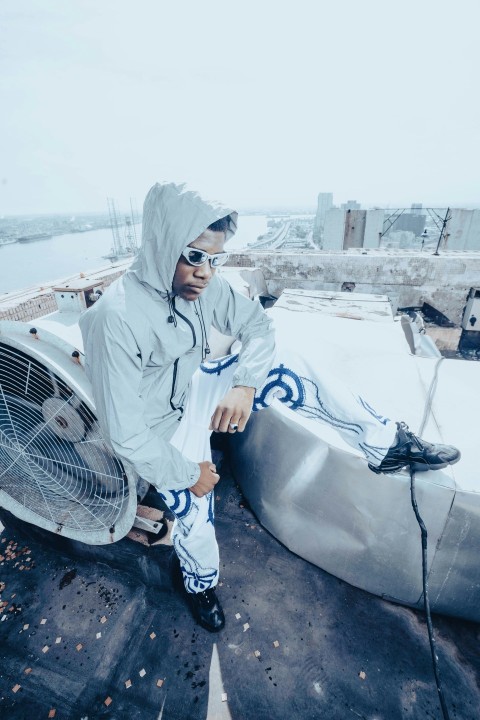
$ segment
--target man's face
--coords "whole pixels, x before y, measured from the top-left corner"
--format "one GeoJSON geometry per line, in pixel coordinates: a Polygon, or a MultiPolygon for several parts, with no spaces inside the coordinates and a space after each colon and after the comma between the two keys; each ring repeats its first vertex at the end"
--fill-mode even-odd
{"type": "MultiPolygon", "coordinates": [[[[215,268],[211,268],[209,260],[200,266],[193,266],[189,264],[185,258],[181,256],[177,264],[172,285],[174,294],[188,301],[193,301],[197,299],[207,286],[216,271],[215,268]]],[[[224,252],[225,232],[214,231],[207,229],[194,241],[190,243],[189,247],[197,248],[211,254],[224,252]]]]}

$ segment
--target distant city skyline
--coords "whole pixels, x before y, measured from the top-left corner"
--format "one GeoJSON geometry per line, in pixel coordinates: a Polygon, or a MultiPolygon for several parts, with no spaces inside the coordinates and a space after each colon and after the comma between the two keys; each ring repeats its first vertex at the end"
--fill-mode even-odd
{"type": "Polygon", "coordinates": [[[480,54],[477,38],[480,10],[477,0],[457,0],[454,12],[442,12],[442,0],[403,0],[390,23],[382,0],[341,0],[335,3],[300,0],[293,4],[270,0],[229,3],[224,0],[184,0],[179,4],[145,0],[135,5],[127,0],[88,0],[66,3],[60,0],[2,0],[0,10],[0,215],[104,212],[108,195],[125,208],[133,197],[140,211],[147,189],[157,180],[185,181],[202,192],[240,209],[315,208],[318,192],[332,192],[338,205],[354,197],[364,207],[407,207],[418,200],[428,207],[471,207],[480,205],[477,167],[480,150],[480,98],[475,91],[480,54]]]}
{"type": "MultiPolygon", "coordinates": [[[[280,205],[273,203],[271,205],[243,206],[237,204],[236,208],[240,215],[296,212],[301,213],[316,214],[316,205],[312,204],[303,204],[294,205],[290,204],[280,205]]],[[[74,217],[83,215],[102,216],[108,217],[107,205],[105,200],[105,208],[95,209],[70,209],[61,211],[47,212],[37,212],[33,211],[29,212],[9,213],[0,214],[0,220],[10,217],[49,217],[60,216],[58,217],[70,216],[74,217]]],[[[396,210],[401,209],[412,210],[412,203],[404,205],[391,203],[386,205],[375,203],[369,204],[358,201],[363,209],[373,209],[396,210]]],[[[451,208],[480,209],[480,202],[475,204],[452,205],[454,204],[432,205],[422,204],[422,212],[429,209],[446,210],[448,206],[451,208]]],[[[122,217],[130,212],[125,204],[124,210],[119,205],[119,215],[122,217]]],[[[332,206],[340,208],[347,203],[337,202],[332,206]]],[[[138,205],[138,215],[142,214],[141,205],[138,205]]]]}

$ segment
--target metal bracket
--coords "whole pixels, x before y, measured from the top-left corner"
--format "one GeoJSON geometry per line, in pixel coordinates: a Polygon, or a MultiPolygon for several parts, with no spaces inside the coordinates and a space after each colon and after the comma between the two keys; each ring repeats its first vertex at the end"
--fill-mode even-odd
{"type": "Polygon", "coordinates": [[[151,533],[158,534],[163,526],[162,520],[155,521],[136,515],[134,520],[133,527],[144,530],[151,533]]]}

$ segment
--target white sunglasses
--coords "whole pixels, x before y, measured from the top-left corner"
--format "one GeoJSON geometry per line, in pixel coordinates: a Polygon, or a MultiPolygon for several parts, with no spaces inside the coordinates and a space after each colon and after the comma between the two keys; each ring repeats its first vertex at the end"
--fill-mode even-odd
{"type": "Polygon", "coordinates": [[[182,253],[182,255],[190,265],[196,266],[200,266],[209,260],[211,268],[215,268],[225,264],[229,256],[229,253],[223,252],[222,253],[210,254],[202,250],[188,246],[182,253]]]}

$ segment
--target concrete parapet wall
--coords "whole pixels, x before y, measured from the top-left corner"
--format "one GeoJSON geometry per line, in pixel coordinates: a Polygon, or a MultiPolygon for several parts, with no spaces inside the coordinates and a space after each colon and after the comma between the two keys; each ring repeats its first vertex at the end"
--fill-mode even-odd
{"type": "Polygon", "coordinates": [[[10,320],[23,321],[32,320],[39,317],[57,311],[57,306],[53,292],[45,291],[38,295],[16,303],[0,305],[0,320],[10,320]]]}
{"type": "Polygon", "coordinates": [[[229,266],[248,268],[256,267],[262,271],[270,294],[278,297],[285,288],[341,291],[343,283],[354,283],[356,292],[388,295],[394,307],[422,306],[425,301],[444,314],[454,323],[460,323],[467,295],[471,287],[480,287],[480,253],[447,253],[436,256],[424,253],[376,250],[365,254],[359,251],[333,253],[323,252],[294,254],[266,252],[258,253],[234,254],[230,256],[229,266]]]}
{"type": "MultiPolygon", "coordinates": [[[[457,252],[443,253],[438,256],[419,252],[372,250],[354,250],[335,252],[311,252],[293,253],[265,252],[234,253],[230,257],[228,266],[249,271],[241,273],[252,289],[254,295],[259,294],[279,297],[285,288],[340,291],[345,284],[354,285],[354,292],[382,294],[388,295],[394,307],[422,306],[424,301],[441,312],[456,324],[460,324],[470,287],[480,287],[480,253],[457,252]]],[[[29,321],[57,310],[53,292],[49,288],[41,291],[30,291],[0,299],[0,319],[29,321]]],[[[106,287],[124,272],[125,268],[94,273],[95,281],[100,281],[106,287]]]]}
{"type": "MultiPolygon", "coordinates": [[[[57,305],[54,293],[51,288],[48,288],[35,291],[34,290],[13,294],[11,297],[5,296],[0,299],[0,320],[30,321],[57,311],[57,305]]],[[[105,288],[112,283],[118,277],[123,274],[124,269],[114,272],[110,271],[104,275],[100,274],[95,274],[95,280],[101,282],[105,288]]]]}

